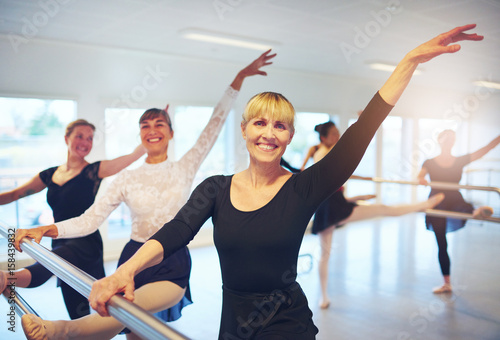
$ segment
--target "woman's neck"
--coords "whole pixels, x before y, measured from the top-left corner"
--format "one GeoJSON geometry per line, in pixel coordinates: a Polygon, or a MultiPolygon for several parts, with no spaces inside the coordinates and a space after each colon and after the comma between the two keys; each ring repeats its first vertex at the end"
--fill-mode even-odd
{"type": "Polygon", "coordinates": [[[148,154],[145,161],[149,164],[157,164],[165,161],[168,157],[167,152],[156,155],[148,154]]]}
{"type": "Polygon", "coordinates": [[[250,166],[244,171],[245,175],[250,182],[252,187],[256,187],[269,185],[275,183],[277,179],[284,175],[289,174],[289,172],[282,168],[279,164],[279,162],[268,163],[262,163],[256,164],[251,162],[250,166]]]}
{"type": "Polygon", "coordinates": [[[68,153],[67,161],[65,165],[65,170],[72,170],[81,168],[84,166],[88,164],[88,163],[84,158],[77,156],[72,156],[68,153]]]}

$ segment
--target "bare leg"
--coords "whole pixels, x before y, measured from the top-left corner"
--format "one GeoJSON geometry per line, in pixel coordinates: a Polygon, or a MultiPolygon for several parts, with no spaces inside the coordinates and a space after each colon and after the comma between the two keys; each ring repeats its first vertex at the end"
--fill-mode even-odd
{"type": "MultiPolygon", "coordinates": [[[[22,321],[24,330],[28,340],[51,339],[87,339],[91,340],[98,339],[110,339],[120,332],[124,327],[121,323],[112,317],[103,317],[94,313],[78,319],[69,321],[49,321],[43,320],[31,314],[23,316],[22,321]]],[[[135,298],[134,303],[147,310],[153,313],[172,307],[180,301],[184,295],[186,289],[168,281],[161,281],[145,285],[135,291],[135,298]]]]}
{"type": "Polygon", "coordinates": [[[421,211],[435,207],[438,204],[443,200],[444,196],[443,194],[438,194],[429,198],[428,200],[411,204],[389,205],[376,204],[370,205],[362,205],[354,207],[353,211],[350,216],[339,223],[339,224],[343,224],[356,221],[385,216],[401,216],[410,213],[421,211]]]}
{"type": "Polygon", "coordinates": [[[328,265],[331,252],[333,233],[335,229],[335,226],[332,226],[324,230],[319,233],[321,249],[321,256],[319,262],[319,274],[321,289],[322,299],[321,297],[320,308],[325,309],[329,307],[330,303],[328,292],[328,265]]]}

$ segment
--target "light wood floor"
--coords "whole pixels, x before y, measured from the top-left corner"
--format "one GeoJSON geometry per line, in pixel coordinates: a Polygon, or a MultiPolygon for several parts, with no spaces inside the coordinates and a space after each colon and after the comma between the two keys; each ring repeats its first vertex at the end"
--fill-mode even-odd
{"type": "MultiPolygon", "coordinates": [[[[307,296],[314,315],[314,320],[319,329],[318,340],[350,340],[354,339],[389,340],[445,339],[460,340],[500,340],[500,225],[492,223],[469,222],[466,228],[448,235],[454,293],[438,296],[431,293],[433,287],[442,283],[437,258],[436,244],[433,234],[425,229],[422,214],[415,214],[401,218],[389,218],[353,223],[335,231],[330,268],[329,288],[333,305],[327,310],[318,309],[319,285],[317,275],[318,240],[316,236],[306,235],[301,252],[302,256],[299,262],[299,282],[307,296]]],[[[217,254],[213,247],[191,249],[193,267],[191,281],[191,286],[194,304],[185,308],[181,319],[169,324],[193,339],[217,339],[221,299],[221,285],[217,254]]],[[[36,289],[23,289],[19,291],[42,316],[49,319],[67,319],[60,292],[55,286],[55,279],[36,289]]],[[[3,320],[0,324],[0,339],[24,339],[19,322],[16,333],[9,332],[3,320]]],[[[4,299],[0,299],[0,315],[7,319],[8,306],[4,299]]],[[[107,263],[107,273],[114,271],[115,263],[107,263]]],[[[124,339],[123,335],[115,339],[124,339]]]]}

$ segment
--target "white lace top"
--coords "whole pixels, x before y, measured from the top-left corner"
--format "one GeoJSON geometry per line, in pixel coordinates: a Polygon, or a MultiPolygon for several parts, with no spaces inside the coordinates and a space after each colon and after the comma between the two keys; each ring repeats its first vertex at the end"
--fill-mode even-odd
{"type": "Polygon", "coordinates": [[[56,223],[58,231],[58,238],[71,238],[85,236],[95,231],[121,202],[125,202],[130,209],[132,221],[132,228],[131,239],[138,242],[145,242],[159,229],[167,222],[173,218],[188,199],[196,172],[214,144],[222,128],[238,92],[229,86],[215,108],[210,120],[193,147],[177,162],[168,159],[162,163],[154,164],[145,163],[137,169],[121,171],[103,195],[98,196],[94,204],[79,217],[56,223]]]}

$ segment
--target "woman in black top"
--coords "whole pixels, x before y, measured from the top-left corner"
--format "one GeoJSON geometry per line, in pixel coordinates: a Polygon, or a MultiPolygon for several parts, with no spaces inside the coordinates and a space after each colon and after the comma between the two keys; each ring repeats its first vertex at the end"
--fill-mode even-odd
{"type": "Polygon", "coordinates": [[[214,228],[214,239],[219,254],[223,283],[223,304],[219,339],[314,339],[317,332],[304,294],[295,279],[298,252],[307,224],[319,204],[346,181],[355,169],[376,130],[402,94],[418,64],[429,60],[441,54],[457,52],[460,46],[448,44],[462,40],[482,40],[482,36],[462,33],[476,26],[469,25],[453,29],[421,45],[406,55],[389,79],[371,101],[357,122],[350,127],[329,154],[319,162],[302,172],[293,175],[280,166],[280,159],[293,136],[294,108],[281,94],[269,92],[259,94],[252,98],[246,107],[241,128],[250,157],[249,168],[232,176],[212,176],[197,187],[186,204],[171,222],[166,224],[111,276],[95,282],[88,301],[102,315],[109,315],[105,304],[116,293],[123,292],[125,298],[133,300],[134,292],[133,278],[140,271],[155,264],[189,242],[208,218],[212,217],[214,228]]]}
{"type": "MultiPolygon", "coordinates": [[[[141,144],[130,154],[111,160],[98,161],[90,164],[84,159],[92,149],[95,126],[83,119],[79,119],[66,126],[65,141],[68,147],[67,162],[63,165],[50,168],[42,171],[25,184],[8,192],[0,193],[0,204],[7,204],[47,188],[47,201],[53,212],[54,221],[58,222],[80,215],[93,204],[96,195],[103,178],[114,175],[141,157],[146,152],[141,144]]],[[[52,241],[52,251],[97,279],[105,276],[103,262],[103,248],[101,234],[97,231],[85,237],[52,241]]],[[[22,287],[33,288],[41,285],[51,278],[53,274],[38,262],[14,273],[0,272],[0,292],[11,282],[15,282],[16,287],[22,287]]],[[[69,316],[73,319],[81,317],[90,313],[88,300],[64,282],[58,279],[69,316]]]]}

